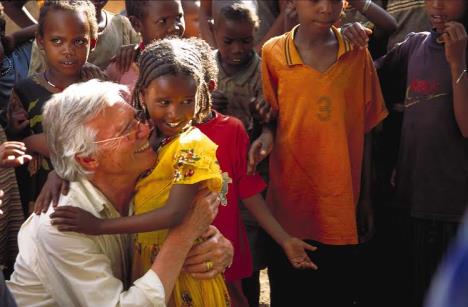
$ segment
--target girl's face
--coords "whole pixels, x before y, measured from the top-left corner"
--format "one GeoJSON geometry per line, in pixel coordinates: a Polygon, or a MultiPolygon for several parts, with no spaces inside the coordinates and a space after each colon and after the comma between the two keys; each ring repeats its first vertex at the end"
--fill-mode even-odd
{"type": "Polygon", "coordinates": [[[445,32],[445,23],[448,21],[459,21],[464,15],[467,8],[467,4],[466,0],[426,0],[425,3],[427,13],[433,26],[439,34],[445,32]]]}
{"type": "Polygon", "coordinates": [[[47,64],[49,69],[59,76],[75,76],[79,75],[82,67],[86,62],[89,54],[91,41],[89,23],[86,15],[82,12],[73,12],[62,10],[50,10],[45,17],[43,28],[43,36],[38,34],[37,41],[40,48],[44,51],[47,64]]]}
{"type": "Polygon", "coordinates": [[[171,36],[175,36],[182,37],[185,30],[185,26],[182,7],[180,1],[170,1],[167,0],[163,1],[148,1],[145,10],[144,17],[136,23],[136,31],[141,33],[143,44],[148,45],[154,40],[160,39],[171,36]]]}
{"type": "Polygon", "coordinates": [[[142,92],[141,100],[147,109],[151,119],[158,130],[162,133],[164,137],[170,137],[178,134],[188,125],[194,116],[197,92],[197,85],[195,81],[192,77],[185,75],[180,74],[176,75],[165,75],[151,81],[147,87],[142,92]]]}

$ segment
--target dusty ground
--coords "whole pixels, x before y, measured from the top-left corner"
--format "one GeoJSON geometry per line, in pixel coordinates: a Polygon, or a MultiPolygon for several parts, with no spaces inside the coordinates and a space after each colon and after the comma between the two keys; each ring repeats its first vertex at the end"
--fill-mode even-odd
{"type": "Polygon", "coordinates": [[[260,272],[260,288],[261,286],[260,295],[260,307],[269,307],[270,305],[270,297],[269,295],[270,291],[268,278],[267,274],[267,270],[265,269],[260,272]]]}

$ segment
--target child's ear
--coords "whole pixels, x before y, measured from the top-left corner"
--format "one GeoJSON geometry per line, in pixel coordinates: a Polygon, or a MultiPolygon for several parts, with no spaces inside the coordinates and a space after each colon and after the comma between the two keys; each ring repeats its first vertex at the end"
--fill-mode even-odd
{"type": "Polygon", "coordinates": [[[211,79],[208,83],[208,88],[210,92],[213,92],[216,88],[217,85],[215,80],[211,79]]]}
{"type": "Polygon", "coordinates": [[[143,27],[141,21],[137,17],[133,16],[129,16],[128,19],[129,19],[132,26],[137,33],[141,33],[143,27]]]}
{"type": "Polygon", "coordinates": [[[96,47],[97,41],[96,39],[91,39],[90,42],[90,50],[92,50],[96,47]]]}
{"type": "Polygon", "coordinates": [[[97,159],[93,156],[77,156],[79,155],[75,156],[75,160],[86,170],[91,171],[95,171],[99,164],[97,159]]]}
{"type": "Polygon", "coordinates": [[[38,33],[36,33],[36,41],[39,49],[42,50],[44,49],[43,44],[44,46],[44,40],[42,36],[38,33]]]}

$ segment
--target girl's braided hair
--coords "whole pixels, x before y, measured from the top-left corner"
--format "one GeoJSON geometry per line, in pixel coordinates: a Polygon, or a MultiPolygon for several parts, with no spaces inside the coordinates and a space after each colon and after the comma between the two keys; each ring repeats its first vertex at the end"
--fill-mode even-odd
{"type": "Polygon", "coordinates": [[[208,85],[206,78],[208,73],[204,66],[205,60],[202,54],[199,43],[194,43],[193,39],[186,39],[173,37],[160,40],[154,42],[145,48],[139,58],[138,64],[140,70],[139,77],[135,86],[133,98],[133,104],[136,109],[140,110],[144,109],[140,97],[144,89],[154,80],[162,76],[182,74],[193,78],[197,85],[197,92],[195,106],[194,123],[201,123],[211,113],[211,98],[208,85]]]}

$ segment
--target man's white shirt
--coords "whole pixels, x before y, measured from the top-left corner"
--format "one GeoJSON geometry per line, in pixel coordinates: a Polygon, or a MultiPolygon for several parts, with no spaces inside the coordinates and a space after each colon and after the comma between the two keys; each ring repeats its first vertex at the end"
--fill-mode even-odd
{"type": "MultiPolygon", "coordinates": [[[[18,237],[19,254],[16,260],[14,272],[7,284],[19,306],[160,306],[165,306],[165,299],[164,288],[156,273],[151,270],[134,282],[132,286],[126,290],[126,282],[129,278],[131,247],[131,239],[129,235],[105,235],[93,236],[70,232],[61,232],[55,226],[51,225],[50,215],[53,211],[52,206],[46,214],[30,216],[21,227],[18,237]]],[[[102,193],[88,181],[84,180],[71,183],[68,195],[61,197],[59,205],[69,205],[79,207],[100,218],[116,218],[121,216],[102,193]]]]}

